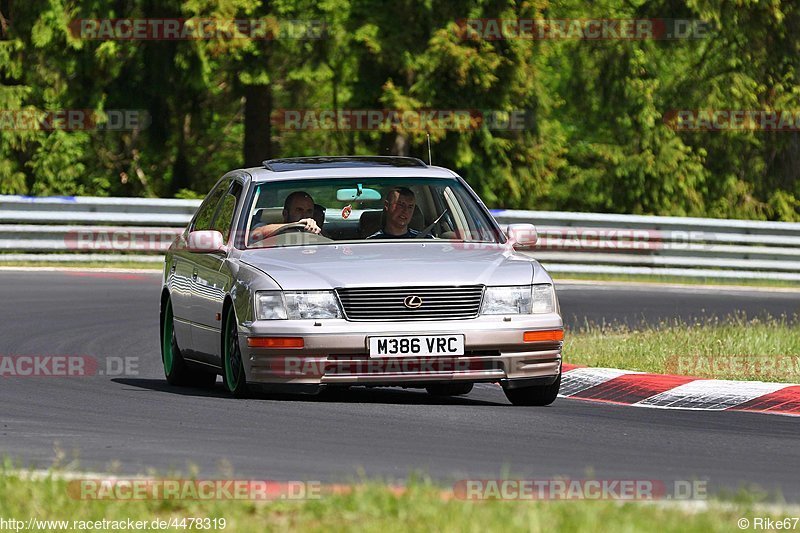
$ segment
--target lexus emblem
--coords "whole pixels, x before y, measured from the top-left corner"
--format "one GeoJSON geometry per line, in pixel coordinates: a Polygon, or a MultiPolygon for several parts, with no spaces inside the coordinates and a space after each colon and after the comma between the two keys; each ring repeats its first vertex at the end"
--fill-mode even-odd
{"type": "Polygon", "coordinates": [[[415,295],[411,295],[406,297],[403,302],[405,306],[410,309],[416,309],[422,306],[422,301],[421,297],[415,295]]]}

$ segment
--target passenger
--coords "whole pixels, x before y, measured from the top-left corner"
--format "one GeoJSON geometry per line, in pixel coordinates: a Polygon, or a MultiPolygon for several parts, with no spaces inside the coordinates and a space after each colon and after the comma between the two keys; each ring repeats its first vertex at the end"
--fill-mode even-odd
{"type": "Polygon", "coordinates": [[[319,234],[321,230],[314,218],[314,202],[312,197],[307,193],[303,191],[296,191],[291,193],[286,197],[282,214],[284,223],[272,224],[267,225],[256,228],[251,232],[251,241],[258,241],[281,232],[282,229],[290,225],[300,222],[304,223],[303,231],[319,234]]]}
{"type": "Polygon", "coordinates": [[[409,227],[416,206],[414,192],[405,187],[395,187],[388,192],[385,199],[384,204],[385,223],[383,229],[366,238],[373,239],[414,238],[418,236],[419,232],[409,227]]]}

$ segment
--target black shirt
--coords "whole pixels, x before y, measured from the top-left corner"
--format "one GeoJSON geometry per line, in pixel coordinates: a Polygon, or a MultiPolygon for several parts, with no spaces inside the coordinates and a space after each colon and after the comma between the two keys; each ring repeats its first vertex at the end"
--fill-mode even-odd
{"type": "Polygon", "coordinates": [[[416,238],[420,232],[413,229],[409,228],[405,234],[397,235],[388,234],[383,229],[367,237],[369,239],[407,239],[416,238]]]}

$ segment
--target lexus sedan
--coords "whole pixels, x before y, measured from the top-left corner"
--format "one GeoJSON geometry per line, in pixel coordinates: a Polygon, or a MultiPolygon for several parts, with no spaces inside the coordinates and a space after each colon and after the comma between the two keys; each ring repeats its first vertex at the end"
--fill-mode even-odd
{"type": "Polygon", "coordinates": [[[513,405],[547,405],[554,401],[560,388],[563,324],[551,276],[523,250],[534,245],[538,237],[532,224],[512,224],[502,229],[470,186],[453,171],[406,157],[296,157],[265,161],[261,167],[231,171],[220,179],[207,195],[192,220],[166,253],[160,308],[162,361],[167,381],[172,385],[212,386],[220,374],[226,390],[240,398],[255,388],[313,393],[352,386],[387,386],[425,389],[432,395],[464,395],[480,382],[499,384],[513,405]]]}

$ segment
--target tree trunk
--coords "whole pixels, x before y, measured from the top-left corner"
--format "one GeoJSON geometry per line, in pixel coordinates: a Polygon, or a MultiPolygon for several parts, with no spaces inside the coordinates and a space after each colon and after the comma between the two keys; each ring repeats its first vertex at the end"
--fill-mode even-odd
{"type": "Polygon", "coordinates": [[[177,150],[176,156],[172,168],[172,179],[170,185],[170,193],[174,196],[180,189],[189,188],[193,185],[193,181],[190,177],[192,172],[188,156],[187,138],[189,137],[191,122],[191,115],[186,114],[178,131],[177,150]]]}
{"type": "Polygon", "coordinates": [[[249,85],[244,88],[245,99],[244,122],[245,129],[244,136],[244,163],[246,167],[261,166],[263,161],[272,157],[271,142],[271,124],[272,100],[271,85],[249,85]]]}
{"type": "Polygon", "coordinates": [[[410,152],[410,145],[407,137],[402,134],[394,132],[389,132],[382,135],[380,140],[379,155],[408,156],[410,152]]]}
{"type": "Polygon", "coordinates": [[[10,24],[12,19],[12,15],[11,11],[12,7],[12,0],[0,0],[0,39],[5,40],[8,34],[10,24]]]}

